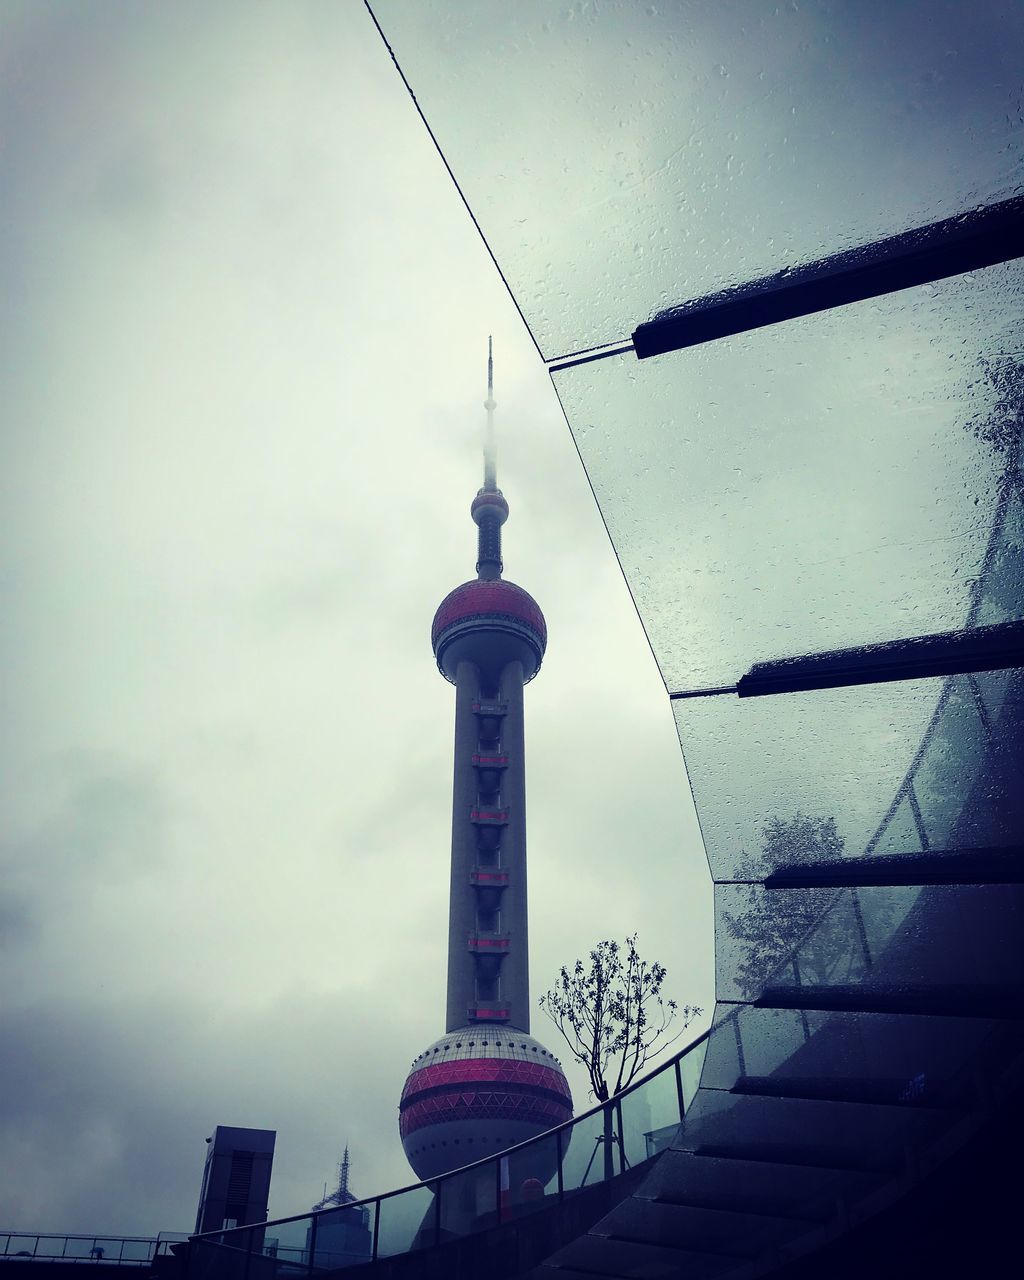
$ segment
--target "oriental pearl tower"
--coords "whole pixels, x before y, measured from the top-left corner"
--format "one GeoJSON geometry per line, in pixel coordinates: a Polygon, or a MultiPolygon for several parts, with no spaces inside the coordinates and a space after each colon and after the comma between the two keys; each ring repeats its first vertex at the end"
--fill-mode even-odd
{"type": "MultiPolygon", "coordinates": [[[[405,1152],[419,1180],[426,1180],[504,1150],[572,1118],[572,1100],[564,1072],[555,1056],[531,1036],[527,938],[526,831],[523,688],[538,673],[548,638],[541,608],[525,590],[502,578],[501,531],[510,509],[496,482],[492,348],[489,339],[483,486],[472,501],[471,515],[478,528],[477,577],[451,590],[436,610],[430,635],[440,673],[455,686],[454,783],[448,952],[446,1033],[414,1059],[400,1101],[400,1131],[405,1152]]],[[[554,1172],[553,1168],[522,1170],[544,1182],[554,1172]]]]}

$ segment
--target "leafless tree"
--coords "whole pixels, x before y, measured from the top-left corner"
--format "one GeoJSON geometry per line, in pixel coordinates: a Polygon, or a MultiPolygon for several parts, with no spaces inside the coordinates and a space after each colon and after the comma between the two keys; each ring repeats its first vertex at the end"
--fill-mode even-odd
{"type": "Polygon", "coordinates": [[[622,944],[609,940],[600,941],[590,953],[589,964],[578,958],[572,967],[562,966],[557,984],[540,998],[540,1006],[559,1029],[574,1058],[588,1070],[593,1097],[604,1102],[628,1086],[651,1058],[674,1041],[702,1009],[663,998],[661,993],[667,971],[661,963],[644,961],[636,947],[636,932],[622,944]],[[671,1025],[681,1018],[676,1034],[668,1035],[671,1025]]]}

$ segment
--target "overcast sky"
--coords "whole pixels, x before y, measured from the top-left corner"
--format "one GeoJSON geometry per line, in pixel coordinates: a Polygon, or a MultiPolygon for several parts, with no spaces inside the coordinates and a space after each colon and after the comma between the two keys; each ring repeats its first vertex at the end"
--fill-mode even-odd
{"type": "MultiPolygon", "coordinates": [[[[545,371],[360,3],[6,2],[0,11],[2,500],[4,873],[0,888],[0,1228],[148,1234],[193,1226],[206,1138],[217,1123],[278,1129],[271,1215],[301,1212],[319,1197],[348,1141],[354,1189],[365,1195],[411,1181],[397,1134],[397,1102],[411,1058],[443,1031],[453,699],[430,654],[429,621],[445,592],[474,573],[475,538],[467,507],[479,484],[487,333],[495,334],[499,480],[512,506],[505,541],[507,575],[531,590],[548,617],[550,653],[527,698],[533,998],[595,940],[639,929],[643,951],[669,965],[671,995],[709,1005],[713,994],[710,885],[667,700],[545,371]]],[[[538,1017],[532,1030],[557,1052],[556,1031],[538,1017]]],[[[579,1110],[590,1104],[579,1073],[569,1070],[579,1110]]]]}

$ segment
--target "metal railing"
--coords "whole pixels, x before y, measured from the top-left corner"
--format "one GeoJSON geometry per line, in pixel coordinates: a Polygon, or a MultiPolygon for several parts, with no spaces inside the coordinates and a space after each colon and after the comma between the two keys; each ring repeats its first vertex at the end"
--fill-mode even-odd
{"type": "Polygon", "coordinates": [[[0,1259],[15,1261],[40,1261],[85,1264],[129,1265],[134,1266],[150,1264],[158,1253],[167,1253],[172,1242],[169,1238],[120,1237],[100,1235],[89,1236],[46,1233],[0,1232],[0,1259]]]}
{"type": "Polygon", "coordinates": [[[437,1178],[348,1205],[190,1238],[189,1276],[197,1280],[207,1274],[247,1278],[309,1275],[425,1248],[542,1211],[644,1162],[670,1145],[697,1090],[710,1031],[706,1031],[656,1070],[603,1104],[531,1140],[437,1178]]]}

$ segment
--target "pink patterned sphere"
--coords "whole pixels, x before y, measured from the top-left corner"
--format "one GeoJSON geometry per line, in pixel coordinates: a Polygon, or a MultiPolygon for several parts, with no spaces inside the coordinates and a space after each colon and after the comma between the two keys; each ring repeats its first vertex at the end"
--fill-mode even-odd
{"type": "Polygon", "coordinates": [[[523,662],[525,680],[531,679],[539,669],[547,644],[547,629],[542,611],[530,594],[514,583],[501,579],[474,579],[457,587],[446,596],[436,611],[431,632],[433,650],[442,673],[454,683],[458,662],[467,659],[483,667],[497,668],[513,659],[523,662]]]}
{"type": "MultiPolygon", "coordinates": [[[[418,1178],[425,1180],[499,1152],[572,1119],[572,1098],[561,1064],[545,1047],[527,1034],[496,1024],[480,1024],[457,1029],[440,1038],[416,1058],[405,1083],[400,1104],[400,1131],[405,1153],[418,1178]]],[[[540,1168],[528,1171],[543,1182],[551,1175],[551,1170],[540,1168]]],[[[550,1159],[546,1151],[539,1159],[550,1159]]]]}

